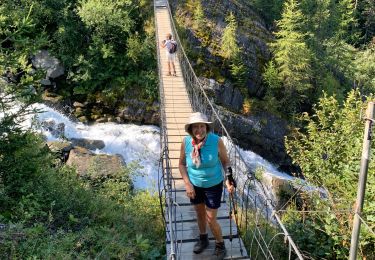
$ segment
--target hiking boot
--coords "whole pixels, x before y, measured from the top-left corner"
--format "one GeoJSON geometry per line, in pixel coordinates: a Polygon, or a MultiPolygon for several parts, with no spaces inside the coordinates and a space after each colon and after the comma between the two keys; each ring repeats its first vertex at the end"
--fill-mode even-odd
{"type": "Polygon", "coordinates": [[[173,76],[177,76],[176,71],[175,73],[174,71],[173,76]]]}
{"type": "Polygon", "coordinates": [[[208,238],[208,234],[201,234],[198,240],[194,246],[193,252],[196,254],[198,254],[200,253],[208,246],[209,242],[208,238]]]}
{"type": "Polygon", "coordinates": [[[224,241],[222,242],[216,242],[214,253],[211,259],[213,260],[217,260],[221,259],[220,260],[224,259],[224,258],[226,254],[226,250],[225,246],[224,241]]]}
{"type": "Polygon", "coordinates": [[[172,76],[171,72],[169,72],[165,75],[168,76],[172,76]]]}

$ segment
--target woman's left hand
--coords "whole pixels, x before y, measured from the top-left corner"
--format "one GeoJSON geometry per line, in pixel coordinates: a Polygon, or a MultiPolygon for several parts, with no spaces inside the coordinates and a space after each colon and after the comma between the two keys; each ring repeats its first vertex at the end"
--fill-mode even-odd
{"type": "Polygon", "coordinates": [[[225,181],[227,189],[229,193],[233,193],[235,188],[234,185],[233,185],[228,181],[230,180],[226,180],[226,183],[225,181]]]}

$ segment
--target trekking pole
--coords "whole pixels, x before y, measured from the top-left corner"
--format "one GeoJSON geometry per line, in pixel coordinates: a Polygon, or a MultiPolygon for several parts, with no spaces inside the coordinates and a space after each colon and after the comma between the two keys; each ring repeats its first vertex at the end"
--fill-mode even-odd
{"type": "Polygon", "coordinates": [[[232,241],[232,202],[229,194],[229,214],[230,228],[230,232],[229,239],[231,243],[232,241]]]}
{"type": "Polygon", "coordinates": [[[229,199],[229,216],[230,232],[229,237],[231,253],[232,255],[233,246],[232,241],[233,237],[232,230],[232,203],[230,198],[230,194],[228,197],[229,199]]]}
{"type": "MultiPolygon", "coordinates": [[[[237,208],[234,196],[234,193],[231,193],[230,196],[230,204],[234,205],[233,206],[233,212],[237,229],[237,234],[239,239],[241,238],[239,226],[238,228],[239,221],[238,220],[238,215],[237,208]]],[[[242,256],[243,255],[243,251],[241,241],[239,241],[240,248],[240,252],[242,256]]],[[[232,233],[232,230],[230,230],[230,233],[232,233]]],[[[235,187],[237,186],[235,185],[234,185],[235,187]]]]}

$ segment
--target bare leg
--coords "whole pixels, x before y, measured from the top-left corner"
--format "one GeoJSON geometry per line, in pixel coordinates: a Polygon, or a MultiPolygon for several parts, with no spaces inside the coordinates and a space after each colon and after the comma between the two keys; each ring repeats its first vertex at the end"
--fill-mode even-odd
{"type": "Polygon", "coordinates": [[[216,240],[216,242],[223,242],[223,240],[221,228],[218,222],[217,221],[217,215],[218,209],[212,209],[207,207],[206,209],[207,215],[207,221],[212,233],[214,236],[216,240]]]}
{"type": "Polygon", "coordinates": [[[172,64],[174,75],[176,75],[176,71],[174,62],[171,62],[172,64]]]}
{"type": "Polygon", "coordinates": [[[171,62],[168,62],[168,74],[171,74],[171,62]]]}
{"type": "Polygon", "coordinates": [[[197,220],[198,226],[200,233],[201,234],[206,234],[206,222],[207,224],[206,213],[205,204],[203,203],[195,205],[194,206],[197,216],[197,220]]]}

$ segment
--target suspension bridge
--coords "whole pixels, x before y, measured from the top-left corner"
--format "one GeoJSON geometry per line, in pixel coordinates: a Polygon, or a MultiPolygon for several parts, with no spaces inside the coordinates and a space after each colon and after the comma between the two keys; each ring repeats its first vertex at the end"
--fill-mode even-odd
{"type": "Polygon", "coordinates": [[[304,259],[275,212],[271,201],[261,183],[255,178],[255,174],[251,172],[235,146],[220,118],[219,112],[210,101],[194,72],[183,48],[176,29],[168,1],[164,0],[156,0],[154,5],[159,76],[159,88],[161,108],[161,137],[162,153],[161,174],[159,184],[159,194],[162,199],[162,208],[166,226],[166,247],[168,259],[208,259],[214,253],[214,236],[209,232],[210,245],[205,251],[198,255],[193,253],[193,246],[199,234],[195,212],[186,195],[185,186],[178,169],[181,141],[186,134],[184,128],[190,114],[194,111],[204,112],[214,124],[214,132],[221,136],[225,141],[238,186],[233,197],[223,194],[222,205],[218,213],[218,221],[221,226],[223,235],[227,250],[226,259],[279,259],[272,251],[272,243],[278,238],[285,239],[285,245],[290,256],[295,258],[304,259]],[[175,63],[177,76],[168,76],[167,58],[160,42],[164,39],[167,33],[172,33],[179,47],[175,63]],[[273,223],[272,232],[268,229],[269,223],[273,223]],[[244,239],[249,246],[245,250],[244,239]]]}

